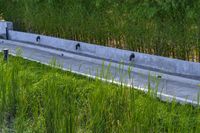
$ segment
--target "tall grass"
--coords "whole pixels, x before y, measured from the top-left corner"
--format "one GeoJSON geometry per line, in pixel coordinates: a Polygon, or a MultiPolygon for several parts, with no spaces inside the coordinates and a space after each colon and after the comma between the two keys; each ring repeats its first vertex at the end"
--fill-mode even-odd
{"type": "Polygon", "coordinates": [[[56,133],[63,132],[99,132],[97,133],[128,132],[199,132],[200,130],[199,125],[200,111],[198,107],[194,107],[191,105],[180,105],[175,102],[169,103],[162,102],[155,97],[150,92],[145,94],[132,88],[128,88],[123,86],[119,86],[100,81],[96,79],[90,79],[57,69],[52,68],[41,64],[24,60],[19,57],[10,57],[7,63],[3,61],[2,56],[0,56],[0,128],[1,132],[58,132],[56,133]]]}
{"type": "Polygon", "coordinates": [[[0,12],[6,20],[13,21],[16,29],[61,37],[69,39],[73,39],[93,43],[137,51],[147,53],[193,61],[198,62],[200,61],[200,45],[199,41],[200,35],[200,18],[199,14],[200,6],[200,0],[169,0],[165,1],[147,0],[143,1],[133,0],[120,1],[114,0],[106,1],[108,0],[94,0],[90,1],[86,0],[19,0],[0,0],[0,12]]]}

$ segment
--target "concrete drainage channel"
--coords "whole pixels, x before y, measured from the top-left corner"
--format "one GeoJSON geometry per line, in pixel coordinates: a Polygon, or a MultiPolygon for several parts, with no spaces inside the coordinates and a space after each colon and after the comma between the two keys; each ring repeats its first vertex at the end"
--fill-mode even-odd
{"type": "Polygon", "coordinates": [[[200,83],[200,63],[189,62],[180,60],[145,54],[124,50],[101,46],[80,42],[70,40],[66,40],[47,36],[28,33],[21,32],[13,30],[12,22],[0,21],[0,35],[2,39],[0,39],[0,50],[9,49],[10,54],[14,55],[17,53],[17,49],[21,49],[23,58],[34,61],[49,65],[49,63],[52,59],[52,58],[56,59],[57,63],[62,65],[62,69],[93,78],[98,78],[105,81],[112,82],[116,84],[122,84],[126,86],[131,86],[137,89],[147,92],[149,83],[150,83],[151,87],[158,89],[157,96],[164,100],[170,100],[175,99],[179,102],[184,103],[198,104],[198,95],[200,91],[200,87],[198,86],[200,83]]]}

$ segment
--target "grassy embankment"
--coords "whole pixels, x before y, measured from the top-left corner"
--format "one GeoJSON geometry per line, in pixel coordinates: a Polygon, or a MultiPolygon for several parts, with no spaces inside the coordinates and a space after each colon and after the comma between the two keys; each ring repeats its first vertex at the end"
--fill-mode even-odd
{"type": "Polygon", "coordinates": [[[200,132],[200,112],[199,107],[194,107],[190,105],[180,105],[174,102],[170,103],[161,102],[150,93],[145,94],[142,92],[127,87],[119,86],[80,76],[67,72],[37,63],[24,60],[19,57],[10,57],[8,62],[5,63],[0,55],[0,128],[2,132],[11,131],[20,132],[85,132],[94,132],[105,133],[117,132],[121,133],[134,132],[200,132]]]}

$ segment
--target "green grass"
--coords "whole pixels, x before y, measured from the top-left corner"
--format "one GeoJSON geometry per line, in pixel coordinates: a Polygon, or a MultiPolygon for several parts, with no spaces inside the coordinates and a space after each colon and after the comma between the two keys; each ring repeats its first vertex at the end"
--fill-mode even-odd
{"type": "Polygon", "coordinates": [[[37,63],[25,60],[19,57],[10,57],[8,63],[4,62],[0,54],[0,132],[16,132],[20,133],[25,132],[71,133],[113,133],[152,132],[200,132],[200,112],[199,107],[194,107],[191,105],[180,105],[175,102],[169,103],[165,103],[154,97],[149,93],[146,94],[142,92],[134,90],[134,89],[107,83],[98,80],[76,75],[74,74],[37,63]]]}

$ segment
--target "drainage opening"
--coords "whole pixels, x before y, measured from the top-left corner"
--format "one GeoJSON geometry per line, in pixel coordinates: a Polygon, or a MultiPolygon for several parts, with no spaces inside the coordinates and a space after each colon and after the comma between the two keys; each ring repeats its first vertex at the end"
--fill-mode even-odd
{"type": "Polygon", "coordinates": [[[135,55],[136,54],[132,53],[129,58],[129,61],[133,61],[135,59],[135,55]]]}
{"type": "Polygon", "coordinates": [[[159,75],[158,74],[157,78],[160,79],[163,77],[159,75]]]}
{"type": "Polygon", "coordinates": [[[76,50],[80,49],[80,43],[77,43],[76,46],[76,50]]]}
{"type": "Polygon", "coordinates": [[[41,37],[39,36],[36,37],[36,42],[40,42],[41,37]]]}

